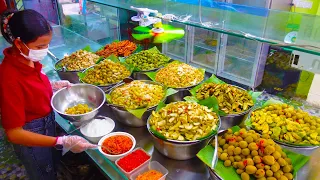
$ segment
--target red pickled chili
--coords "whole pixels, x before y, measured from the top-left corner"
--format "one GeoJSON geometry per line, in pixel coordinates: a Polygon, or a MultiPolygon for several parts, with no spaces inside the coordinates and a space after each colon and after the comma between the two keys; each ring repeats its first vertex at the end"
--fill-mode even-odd
{"type": "Polygon", "coordinates": [[[150,159],[150,156],[143,151],[139,149],[135,151],[124,157],[117,162],[117,163],[124,171],[129,172],[130,172],[145,162],[150,159]]]}
{"type": "Polygon", "coordinates": [[[117,135],[106,138],[103,142],[102,145],[108,149],[108,150],[102,147],[102,151],[106,153],[106,154],[110,154],[110,151],[115,153],[118,154],[122,154],[128,151],[132,148],[133,144],[132,140],[128,137],[123,135],[117,135]]]}

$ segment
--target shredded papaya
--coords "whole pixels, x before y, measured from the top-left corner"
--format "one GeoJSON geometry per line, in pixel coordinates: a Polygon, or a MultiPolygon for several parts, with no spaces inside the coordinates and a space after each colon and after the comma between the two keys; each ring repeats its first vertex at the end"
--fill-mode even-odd
{"type": "Polygon", "coordinates": [[[102,149],[102,151],[108,154],[110,154],[110,151],[115,153],[116,154],[122,154],[128,151],[132,148],[133,144],[132,140],[128,137],[123,135],[114,135],[116,136],[112,136],[104,140],[102,149]],[[107,150],[104,148],[103,147],[105,147],[109,150],[107,150]]]}

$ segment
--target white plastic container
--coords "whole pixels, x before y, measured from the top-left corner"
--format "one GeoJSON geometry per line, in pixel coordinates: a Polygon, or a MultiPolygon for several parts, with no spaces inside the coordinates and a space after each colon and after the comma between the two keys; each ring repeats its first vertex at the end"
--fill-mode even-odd
{"type": "Polygon", "coordinates": [[[141,147],[137,148],[133,151],[132,152],[127,154],[128,155],[138,150],[141,150],[146,153],[149,157],[149,159],[136,168],[131,171],[132,172],[127,172],[121,168],[118,164],[118,161],[126,156],[122,156],[124,157],[118,159],[115,163],[118,168],[129,178],[130,176],[136,172],[138,172],[138,171],[147,167],[148,167],[149,164],[151,160],[151,156],[145,151],[141,148],[139,148],[141,147]]]}
{"type": "Polygon", "coordinates": [[[147,166],[145,166],[132,174],[130,177],[130,180],[136,180],[137,177],[142,174],[150,170],[155,170],[162,173],[164,175],[158,180],[165,180],[166,177],[168,173],[168,170],[164,167],[158,162],[157,161],[153,161],[147,166]]]}
{"type": "Polygon", "coordinates": [[[98,143],[101,138],[106,135],[113,131],[115,127],[115,123],[111,118],[105,117],[104,119],[98,120],[94,120],[85,126],[80,128],[80,132],[84,135],[85,138],[94,143],[98,143]],[[98,134],[88,134],[88,129],[91,128],[100,128],[100,131],[103,130],[102,132],[98,132],[98,134]],[[99,121],[102,122],[103,120],[104,122],[99,124],[101,124],[103,125],[99,127],[93,127],[92,125],[99,123],[99,121]]]}
{"type": "Polygon", "coordinates": [[[107,158],[112,161],[115,161],[120,158],[128,154],[133,151],[134,147],[135,149],[136,142],[135,138],[130,134],[125,132],[115,132],[105,135],[103,138],[102,137],[98,143],[98,145],[102,145],[102,144],[104,141],[106,139],[113,136],[118,135],[123,135],[129,137],[131,139],[133,144],[130,150],[122,154],[116,155],[111,155],[104,152],[102,150],[101,146],[99,147],[98,148],[100,152],[101,153],[107,158]]]}

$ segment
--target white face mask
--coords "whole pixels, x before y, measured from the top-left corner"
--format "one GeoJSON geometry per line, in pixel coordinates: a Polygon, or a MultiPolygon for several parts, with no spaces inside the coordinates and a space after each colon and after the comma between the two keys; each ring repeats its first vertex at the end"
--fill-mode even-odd
{"type": "Polygon", "coordinates": [[[31,49],[27,46],[25,45],[27,44],[23,44],[29,49],[29,53],[28,56],[24,54],[20,51],[20,54],[26,58],[34,62],[38,62],[44,59],[48,52],[49,45],[47,48],[39,50],[35,50],[31,49]]]}

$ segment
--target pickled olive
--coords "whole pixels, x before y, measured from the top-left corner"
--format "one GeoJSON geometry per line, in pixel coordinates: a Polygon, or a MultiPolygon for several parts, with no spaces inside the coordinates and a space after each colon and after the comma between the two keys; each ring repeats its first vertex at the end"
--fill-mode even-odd
{"type": "MultiPolygon", "coordinates": [[[[182,102],[177,102],[171,103],[162,108],[158,112],[153,111],[149,121],[151,127],[152,127],[168,139],[172,139],[182,141],[192,141],[206,136],[210,133],[217,128],[217,124],[219,121],[217,114],[207,107],[198,104],[193,102],[180,101],[182,102]]],[[[222,157],[224,153],[222,153],[221,156],[222,157]]]]}
{"type": "Polygon", "coordinates": [[[200,82],[204,80],[204,74],[201,70],[191,66],[185,63],[172,62],[165,67],[159,70],[156,74],[155,80],[169,87],[176,88],[183,88],[196,85],[200,83],[200,82]]]}
{"type": "Polygon", "coordinates": [[[92,107],[91,109],[87,104],[77,104],[77,105],[67,108],[65,111],[66,114],[74,115],[83,114],[87,113],[92,111],[92,107]]]}
{"type": "Polygon", "coordinates": [[[254,177],[255,176],[257,178],[261,178],[265,176],[265,171],[262,169],[258,169],[255,173],[254,177]]]}
{"type": "Polygon", "coordinates": [[[162,67],[163,66],[169,63],[170,57],[167,56],[163,54],[161,54],[159,50],[155,48],[150,48],[152,49],[142,51],[138,53],[132,55],[127,58],[126,59],[126,63],[129,64],[130,64],[139,69],[145,71],[151,70],[162,67]]]}
{"type": "Polygon", "coordinates": [[[236,170],[237,174],[241,174],[245,171],[242,169],[238,169],[236,170]]]}
{"type": "MultiPolygon", "coordinates": [[[[260,109],[255,110],[251,115],[252,128],[262,133],[262,138],[269,137],[269,136],[273,139],[287,143],[301,145],[313,145],[315,146],[320,145],[320,133],[316,130],[320,122],[320,118],[318,117],[312,116],[305,112],[299,109],[295,109],[295,108],[286,104],[273,104],[260,109]]],[[[273,142],[268,140],[267,144],[273,146],[273,142]]],[[[278,150],[277,147],[276,145],[276,150],[278,150]]]]}
{"type": "MultiPolygon", "coordinates": [[[[197,94],[196,95],[197,99],[202,100],[212,96],[216,97],[218,101],[219,108],[227,114],[237,114],[247,110],[251,108],[254,104],[252,98],[247,91],[241,89],[231,85],[227,84],[205,83],[197,90],[197,94]]],[[[242,132],[238,132],[236,133],[240,133],[242,132]]]]}
{"type": "Polygon", "coordinates": [[[289,173],[284,173],[285,176],[290,180],[294,179],[293,178],[293,174],[289,173]]]}
{"type": "Polygon", "coordinates": [[[123,64],[114,62],[110,60],[104,60],[98,64],[94,66],[94,67],[87,70],[86,71],[84,76],[81,80],[86,83],[90,84],[101,85],[108,85],[112,84],[117,83],[130,76],[130,71],[123,64]]]}
{"type": "MultiPolygon", "coordinates": [[[[132,82],[115,88],[110,94],[112,103],[118,105],[125,107],[127,109],[137,109],[143,107],[151,107],[157,105],[164,97],[165,93],[162,86],[153,84],[149,84],[142,81],[132,81],[132,82]]],[[[155,117],[153,115],[152,117],[152,121],[151,125],[154,125],[164,127],[166,123],[167,122],[161,121],[157,121],[155,117]]]]}
{"type": "Polygon", "coordinates": [[[79,50],[75,52],[68,56],[65,56],[58,64],[58,66],[62,67],[66,67],[66,70],[71,71],[78,71],[83,69],[88,68],[94,65],[100,58],[99,56],[93,53],[83,50],[79,50]]]}
{"type": "Polygon", "coordinates": [[[252,174],[256,173],[257,169],[256,167],[252,165],[250,165],[246,166],[245,170],[246,168],[246,173],[251,174],[252,174]]]}
{"type": "Polygon", "coordinates": [[[226,160],[225,162],[224,160],[224,166],[228,167],[231,166],[231,161],[230,160],[226,160]]]}
{"type": "Polygon", "coordinates": [[[269,170],[266,170],[266,176],[271,177],[273,176],[273,171],[269,170]]]}
{"type": "Polygon", "coordinates": [[[248,173],[244,172],[242,173],[241,174],[241,180],[250,180],[250,177],[248,173]]]}
{"type": "Polygon", "coordinates": [[[236,147],[234,150],[234,155],[240,155],[241,153],[241,148],[240,147],[236,147]]]}
{"type": "Polygon", "coordinates": [[[240,148],[243,148],[241,149],[246,148],[247,148],[248,144],[246,141],[240,141],[239,144],[240,148]]]}

